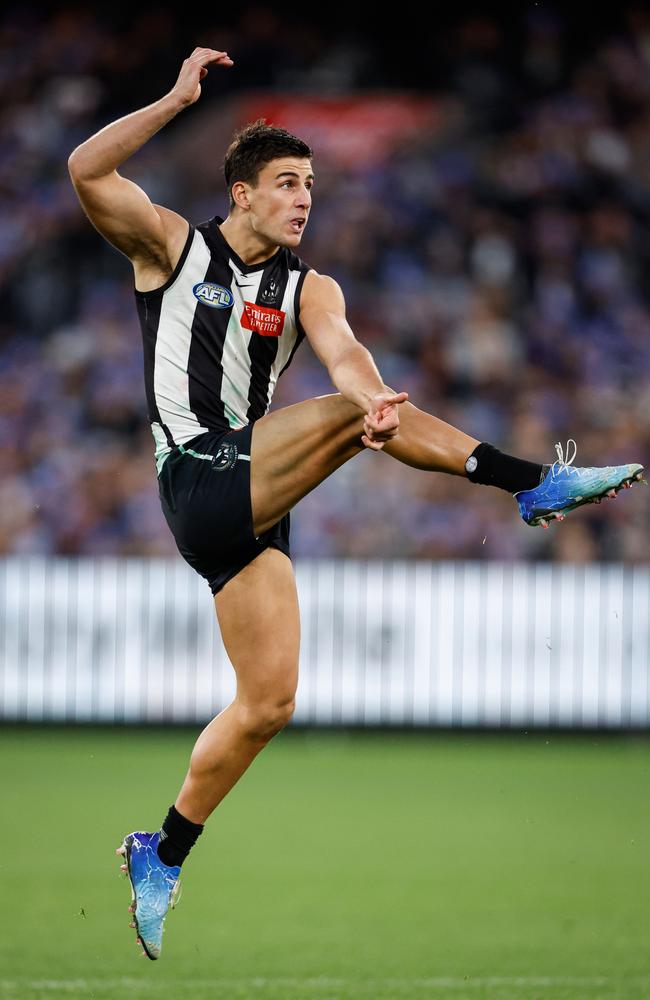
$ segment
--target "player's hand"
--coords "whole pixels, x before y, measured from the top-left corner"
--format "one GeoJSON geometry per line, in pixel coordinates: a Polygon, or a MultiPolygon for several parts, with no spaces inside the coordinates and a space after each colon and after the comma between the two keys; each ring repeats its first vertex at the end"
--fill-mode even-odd
{"type": "Polygon", "coordinates": [[[200,82],[208,73],[207,65],[212,64],[226,66],[233,66],[233,61],[226,52],[206,48],[198,47],[192,53],[183,63],[176,83],[170,93],[177,97],[182,106],[188,106],[196,102],[200,96],[201,88],[200,82]]]}
{"type": "Polygon", "coordinates": [[[386,442],[397,435],[399,426],[398,406],[408,399],[408,393],[383,392],[374,396],[371,401],[364,419],[364,433],[361,440],[365,446],[373,450],[381,450],[386,442]]]}

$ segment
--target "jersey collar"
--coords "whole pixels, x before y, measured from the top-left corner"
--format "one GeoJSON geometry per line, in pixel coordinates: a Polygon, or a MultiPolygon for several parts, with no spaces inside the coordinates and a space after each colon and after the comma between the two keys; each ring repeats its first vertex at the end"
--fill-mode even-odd
{"type": "Polygon", "coordinates": [[[270,258],[253,265],[245,263],[228,243],[220,229],[219,225],[224,222],[223,218],[216,216],[212,220],[213,230],[217,238],[222,244],[232,258],[243,273],[252,273],[264,269],[280,255],[283,249],[282,245],[270,258]]]}

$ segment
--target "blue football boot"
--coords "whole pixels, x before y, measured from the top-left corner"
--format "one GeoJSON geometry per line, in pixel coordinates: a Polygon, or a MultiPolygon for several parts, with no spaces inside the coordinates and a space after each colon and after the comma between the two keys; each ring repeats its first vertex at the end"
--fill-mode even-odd
{"type": "Polygon", "coordinates": [[[548,528],[551,519],[563,520],[567,513],[586,503],[600,503],[603,498],[615,498],[620,488],[630,488],[633,482],[644,480],[644,469],[642,465],[632,464],[609,467],[577,468],[571,464],[575,458],[577,450],[576,441],[568,439],[566,460],[560,442],[555,445],[558,458],[548,469],[542,481],[533,489],[515,493],[521,516],[528,525],[548,528]],[[573,444],[573,455],[568,459],[569,444],[573,444]]]}
{"type": "Polygon", "coordinates": [[[157,852],[160,833],[134,832],[126,836],[117,853],[125,856],[126,864],[121,867],[127,874],[131,885],[132,899],[130,910],[134,915],[134,922],[130,925],[137,930],[138,940],[148,957],[153,960],[158,959],[161,951],[164,920],[169,908],[174,906],[177,901],[180,887],[180,866],[167,866],[159,858],[157,852]]]}

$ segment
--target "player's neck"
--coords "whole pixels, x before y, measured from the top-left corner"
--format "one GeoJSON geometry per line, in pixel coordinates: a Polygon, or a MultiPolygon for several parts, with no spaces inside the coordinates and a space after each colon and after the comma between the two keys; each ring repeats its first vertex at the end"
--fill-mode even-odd
{"type": "Polygon", "coordinates": [[[229,215],[219,227],[228,244],[245,263],[252,266],[260,263],[272,257],[278,249],[278,244],[274,244],[259,234],[252,231],[245,221],[229,215]]]}

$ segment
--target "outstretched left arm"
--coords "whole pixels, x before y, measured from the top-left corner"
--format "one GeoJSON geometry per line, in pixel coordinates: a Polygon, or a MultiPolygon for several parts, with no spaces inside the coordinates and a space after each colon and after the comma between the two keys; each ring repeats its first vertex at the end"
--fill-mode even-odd
{"type": "Polygon", "coordinates": [[[320,361],[325,365],[335,387],[365,413],[363,444],[374,450],[380,450],[386,442],[397,434],[399,425],[398,406],[408,398],[407,393],[396,393],[385,385],[370,353],[355,337],[346,319],[344,298],[338,283],[330,277],[310,271],[305,279],[301,295],[300,320],[307,337],[320,361]]]}

